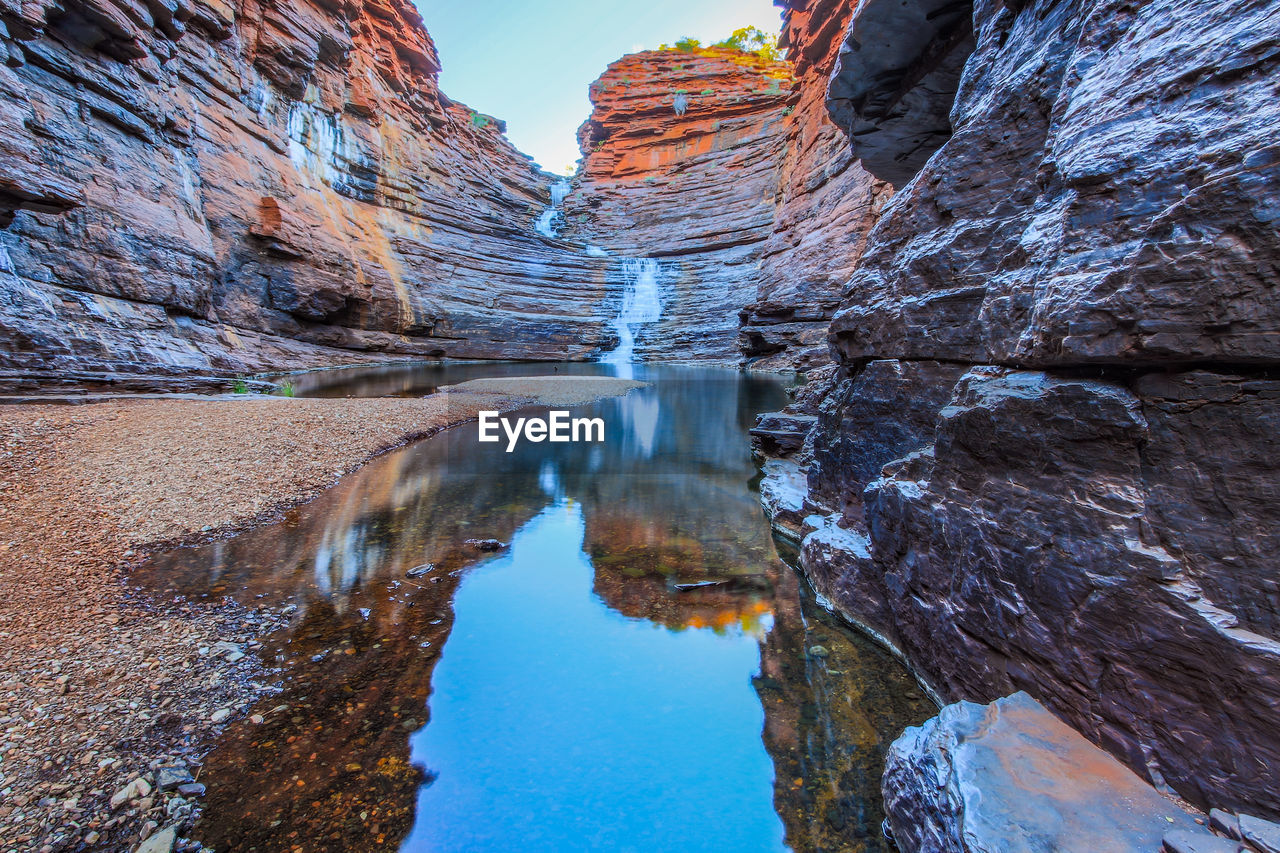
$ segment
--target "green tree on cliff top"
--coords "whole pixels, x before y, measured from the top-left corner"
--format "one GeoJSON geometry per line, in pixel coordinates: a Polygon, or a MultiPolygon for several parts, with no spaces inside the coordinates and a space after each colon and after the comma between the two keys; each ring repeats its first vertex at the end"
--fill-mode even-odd
{"type": "MultiPolygon", "coordinates": [[[[779,62],[783,56],[777,45],[777,37],[754,26],[747,26],[733,31],[729,37],[708,47],[712,49],[725,49],[753,55],[770,62],[779,62]]],[[[673,45],[661,44],[660,50],[676,50],[687,53],[695,53],[703,49],[701,42],[697,39],[687,36],[677,40],[673,45]]]]}
{"type": "Polygon", "coordinates": [[[781,53],[778,48],[776,35],[767,33],[754,26],[748,26],[733,31],[727,39],[711,46],[715,48],[726,48],[756,55],[763,59],[775,62],[781,60],[781,53]]]}

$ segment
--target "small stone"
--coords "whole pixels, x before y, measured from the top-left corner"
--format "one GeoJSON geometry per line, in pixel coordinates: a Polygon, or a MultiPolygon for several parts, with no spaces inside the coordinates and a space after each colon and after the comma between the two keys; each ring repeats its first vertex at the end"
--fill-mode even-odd
{"type": "Polygon", "coordinates": [[[201,797],[205,795],[206,791],[206,785],[196,782],[189,782],[178,786],[178,791],[184,798],[201,797]]]}
{"type": "Polygon", "coordinates": [[[1167,853],[1239,853],[1241,846],[1238,842],[1216,836],[1203,832],[1188,830],[1172,830],[1163,836],[1163,850],[1167,853]]]}
{"type": "Polygon", "coordinates": [[[423,576],[434,570],[435,566],[433,563],[425,563],[409,569],[405,573],[407,577],[414,578],[423,576]]]}
{"type": "Polygon", "coordinates": [[[825,658],[829,656],[829,650],[825,647],[821,645],[814,645],[809,647],[808,652],[808,656],[815,658],[825,658]]]}
{"type": "Polygon", "coordinates": [[[129,801],[147,796],[151,790],[151,786],[143,778],[137,778],[115,793],[110,800],[110,806],[114,811],[129,801]]]}
{"type": "Polygon", "coordinates": [[[264,717],[258,714],[252,714],[249,718],[252,723],[256,725],[261,725],[264,721],[264,717]]]}
{"type": "Polygon", "coordinates": [[[496,539],[467,539],[463,544],[480,551],[490,552],[499,550],[505,547],[504,543],[496,539]]]}
{"type": "Polygon", "coordinates": [[[135,849],[134,853],[172,853],[177,839],[177,825],[171,825],[151,836],[135,849]]]}
{"type": "Polygon", "coordinates": [[[222,708],[213,712],[210,716],[210,721],[215,724],[220,724],[229,718],[231,714],[231,710],[227,708],[222,708]]]}
{"type": "Polygon", "coordinates": [[[161,766],[156,773],[156,784],[160,791],[170,791],[185,783],[194,781],[186,766],[161,766]]]}
{"type": "Polygon", "coordinates": [[[157,821],[149,820],[144,823],[144,824],[140,832],[140,839],[144,841],[152,835],[158,827],[157,821]]]}
{"type": "Polygon", "coordinates": [[[1211,809],[1209,816],[1210,829],[1235,840],[1241,840],[1239,821],[1235,815],[1220,809],[1211,809]]]}
{"type": "Polygon", "coordinates": [[[89,831],[83,838],[83,842],[87,845],[94,845],[100,840],[100,834],[95,831],[89,831]]]}
{"type": "Polygon", "coordinates": [[[1280,853],[1280,825],[1272,822],[1248,815],[1242,814],[1238,816],[1241,835],[1243,840],[1262,853],[1280,853]]]}

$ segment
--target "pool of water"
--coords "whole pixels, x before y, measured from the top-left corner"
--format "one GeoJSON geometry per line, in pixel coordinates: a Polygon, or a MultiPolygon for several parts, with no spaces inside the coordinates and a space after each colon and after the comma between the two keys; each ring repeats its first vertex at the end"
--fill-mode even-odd
{"type": "Polygon", "coordinates": [[[884,751],[901,730],[935,712],[894,658],[829,615],[780,556],[760,508],[747,434],[756,414],[785,404],[783,379],[716,369],[636,367],[649,387],[579,409],[607,422],[605,443],[481,445],[472,423],[382,457],[278,523],[225,541],[159,556],[136,579],[155,591],[297,606],[291,626],[266,640],[261,654],[283,670],[283,690],[253,709],[265,722],[233,724],[207,758],[205,812],[192,834],[217,850],[414,851],[716,850],[883,851],[879,781],[884,751]],[[493,538],[505,546],[481,552],[467,541],[493,538]]]}
{"type": "Polygon", "coordinates": [[[329,398],[362,397],[419,397],[436,392],[440,387],[479,378],[557,375],[612,376],[616,370],[614,366],[591,362],[571,362],[561,363],[494,361],[476,362],[436,362],[432,361],[368,365],[315,370],[292,374],[287,377],[295,396],[329,398]]]}

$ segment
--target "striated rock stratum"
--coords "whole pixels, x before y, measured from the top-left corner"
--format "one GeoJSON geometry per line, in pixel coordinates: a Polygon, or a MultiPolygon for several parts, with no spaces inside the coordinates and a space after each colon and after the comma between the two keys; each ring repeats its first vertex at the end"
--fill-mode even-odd
{"type": "Polygon", "coordinates": [[[1280,6],[1260,0],[1148,2],[975,2],[970,9],[928,0],[866,0],[849,23],[827,92],[827,106],[870,172],[899,185],[867,239],[828,332],[838,369],[785,415],[762,424],[761,441],[783,455],[763,492],[779,524],[801,538],[804,570],[838,607],[893,643],[946,699],[988,700],[1022,689],[1154,783],[1196,802],[1280,815],[1280,587],[1274,557],[1280,532],[1276,327],[1280,270],[1280,114],[1276,99],[1280,6]]]}
{"type": "Polygon", "coordinates": [[[448,99],[437,87],[438,56],[416,10],[405,0],[332,3],[289,0],[228,4],[218,0],[100,0],[5,3],[0,12],[0,202],[0,366],[13,380],[140,375],[260,369],[392,356],[580,358],[604,346],[605,262],[547,242],[531,226],[548,199],[550,179],[506,141],[499,122],[448,99]]]}

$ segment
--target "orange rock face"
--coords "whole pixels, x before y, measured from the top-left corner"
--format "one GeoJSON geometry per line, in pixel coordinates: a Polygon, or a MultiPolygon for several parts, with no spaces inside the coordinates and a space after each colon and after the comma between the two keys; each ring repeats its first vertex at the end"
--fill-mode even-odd
{"type": "Polygon", "coordinates": [[[636,350],[646,357],[741,359],[766,367],[811,366],[827,362],[826,327],[891,187],[870,177],[853,159],[848,139],[830,122],[825,104],[827,81],[852,11],[852,0],[821,0],[788,7],[783,41],[791,61],[777,64],[728,50],[650,51],[629,55],[612,64],[591,88],[594,112],[578,133],[585,159],[575,191],[566,202],[567,234],[624,255],[654,257],[662,261],[663,318],[642,332],[636,350]]]}
{"type": "Polygon", "coordinates": [[[614,255],[659,258],[662,299],[661,320],[642,329],[635,351],[643,358],[692,358],[736,362],[738,313],[753,295],[761,247],[772,229],[787,117],[797,96],[789,64],[764,62],[734,51],[705,50],[694,53],[665,50],[631,54],[612,64],[592,86],[593,114],[578,132],[585,159],[574,191],[565,201],[566,237],[602,247],[614,255]]]}
{"type": "Polygon", "coordinates": [[[451,101],[437,87],[438,58],[417,11],[407,0],[249,0],[233,6],[218,0],[90,0],[72,5],[0,2],[0,209],[0,371],[22,378],[251,370],[369,358],[369,352],[423,356],[573,358],[594,352],[602,342],[606,263],[539,238],[531,225],[548,200],[549,179],[505,140],[499,122],[451,101]]]}
{"type": "Polygon", "coordinates": [[[867,235],[894,188],[868,174],[854,156],[847,137],[831,121],[825,103],[828,80],[856,4],[855,0],[786,0],[781,42],[794,66],[798,99],[788,119],[773,229],[762,249],[754,299],[743,312],[740,344],[744,357],[760,366],[812,366],[827,362],[826,328],[841,299],[844,288],[865,247],[867,235]]]}

